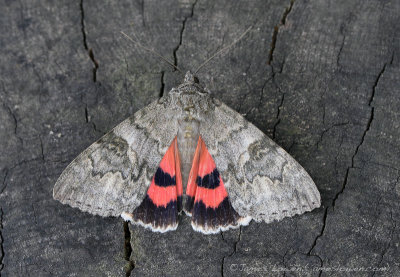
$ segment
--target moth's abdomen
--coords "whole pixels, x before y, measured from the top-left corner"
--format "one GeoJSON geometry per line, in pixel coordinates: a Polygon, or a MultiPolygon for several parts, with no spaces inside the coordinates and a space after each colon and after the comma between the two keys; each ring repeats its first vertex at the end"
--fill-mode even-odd
{"type": "Polygon", "coordinates": [[[183,191],[186,191],[186,188],[188,181],[189,174],[192,166],[193,159],[196,149],[197,143],[199,136],[199,125],[200,125],[199,121],[195,119],[189,114],[183,120],[179,121],[179,125],[177,139],[178,147],[180,156],[181,164],[181,171],[182,177],[183,191]]]}

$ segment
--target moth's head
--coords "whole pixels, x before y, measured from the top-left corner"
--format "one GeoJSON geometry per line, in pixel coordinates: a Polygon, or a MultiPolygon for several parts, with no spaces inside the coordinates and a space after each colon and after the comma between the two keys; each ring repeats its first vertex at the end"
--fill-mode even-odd
{"type": "Polygon", "coordinates": [[[203,111],[207,110],[210,105],[210,97],[209,92],[204,89],[199,83],[198,78],[188,71],[185,75],[184,82],[177,87],[172,89],[169,93],[170,100],[178,107],[180,107],[182,110],[193,109],[193,112],[197,113],[203,110],[203,111]]]}
{"type": "Polygon", "coordinates": [[[189,71],[185,74],[185,75],[183,83],[176,88],[178,90],[177,93],[181,95],[197,95],[195,94],[203,95],[208,93],[204,90],[204,89],[199,83],[199,79],[193,74],[189,71]]]}

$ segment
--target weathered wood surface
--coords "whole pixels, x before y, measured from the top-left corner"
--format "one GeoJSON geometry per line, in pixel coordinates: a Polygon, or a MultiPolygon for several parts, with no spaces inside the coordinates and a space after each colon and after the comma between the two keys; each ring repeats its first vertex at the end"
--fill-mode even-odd
{"type": "Polygon", "coordinates": [[[123,1],[14,1],[2,0],[0,11],[1,28],[0,153],[1,276],[192,276],[400,276],[399,252],[400,142],[400,69],[399,65],[400,35],[400,1],[278,1],[123,1]],[[208,57],[235,39],[250,25],[254,25],[252,31],[226,54],[211,61],[198,75],[199,79],[219,98],[248,118],[292,154],[315,180],[323,199],[322,207],[309,213],[268,225],[258,223],[219,235],[204,236],[191,230],[188,220],[184,217],[176,233],[155,234],[138,227],[125,228],[121,219],[92,216],[52,200],[52,188],[58,176],[72,159],[106,131],[140,108],[157,98],[182,80],[182,76],[165,63],[122,38],[120,31],[135,35],[144,43],[173,61],[183,70],[194,69],[208,57]]]}

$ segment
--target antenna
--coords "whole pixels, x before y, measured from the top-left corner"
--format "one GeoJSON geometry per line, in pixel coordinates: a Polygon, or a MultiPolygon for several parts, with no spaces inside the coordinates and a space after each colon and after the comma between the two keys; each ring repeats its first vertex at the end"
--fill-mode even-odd
{"type": "Polygon", "coordinates": [[[160,54],[152,49],[148,47],[141,44],[138,39],[136,40],[133,39],[122,31],[121,32],[122,36],[123,35],[129,40],[138,46],[144,49],[145,50],[150,52],[157,56],[176,69],[181,73],[183,74],[183,73],[176,65],[160,54]]]}
{"type": "Polygon", "coordinates": [[[195,70],[194,74],[195,74],[205,65],[214,58],[223,52],[227,50],[233,46],[238,42],[251,30],[253,26],[250,26],[244,33],[230,44],[227,46],[223,48],[217,52],[205,61],[195,70]]]}

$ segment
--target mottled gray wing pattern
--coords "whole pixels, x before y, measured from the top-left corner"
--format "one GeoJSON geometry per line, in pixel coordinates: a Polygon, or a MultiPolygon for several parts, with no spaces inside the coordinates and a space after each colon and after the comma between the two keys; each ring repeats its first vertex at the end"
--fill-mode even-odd
{"type": "Polygon", "coordinates": [[[207,120],[202,122],[200,132],[220,172],[233,207],[241,216],[251,216],[254,220],[269,222],[309,211],[320,206],[320,194],[313,181],[306,171],[285,151],[252,124],[246,120],[241,115],[224,104],[213,101],[219,104],[208,112],[207,120]]]}
{"type": "Polygon", "coordinates": [[[151,182],[153,176],[165,152],[177,133],[176,113],[171,105],[155,101],[125,120],[84,151],[68,165],[55,184],[53,192],[53,197],[63,203],[90,213],[103,216],[119,216],[123,212],[132,212],[142,201],[151,182]]]}

